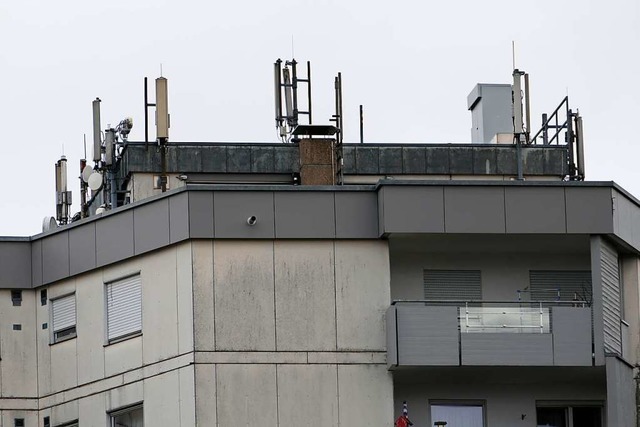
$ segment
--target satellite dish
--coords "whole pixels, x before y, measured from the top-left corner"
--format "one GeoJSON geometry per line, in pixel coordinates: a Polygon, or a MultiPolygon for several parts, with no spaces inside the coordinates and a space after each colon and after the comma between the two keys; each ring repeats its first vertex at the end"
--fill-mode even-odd
{"type": "Polygon", "coordinates": [[[89,188],[93,191],[97,191],[101,188],[103,183],[103,179],[102,175],[98,172],[93,172],[89,177],[87,183],[88,181],[89,188]]]}
{"type": "Polygon", "coordinates": [[[55,229],[59,226],[58,225],[55,218],[50,216],[46,216],[43,220],[42,226],[42,230],[43,232],[47,232],[55,229]]]}
{"type": "Polygon", "coordinates": [[[104,213],[106,211],[105,207],[101,206],[102,207],[97,208],[95,214],[96,212],[96,215],[104,213]]]}
{"type": "Polygon", "coordinates": [[[82,173],[82,178],[85,183],[88,183],[90,177],[93,172],[93,167],[89,165],[86,165],[83,170],[82,173]]]}

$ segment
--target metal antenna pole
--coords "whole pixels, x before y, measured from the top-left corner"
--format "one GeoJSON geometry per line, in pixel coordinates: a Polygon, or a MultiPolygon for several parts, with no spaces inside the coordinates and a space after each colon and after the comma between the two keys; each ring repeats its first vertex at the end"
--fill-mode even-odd
{"type": "Polygon", "coordinates": [[[359,108],[359,115],[360,121],[359,119],[360,125],[360,141],[361,145],[364,141],[363,140],[363,105],[360,105],[359,108]]]}

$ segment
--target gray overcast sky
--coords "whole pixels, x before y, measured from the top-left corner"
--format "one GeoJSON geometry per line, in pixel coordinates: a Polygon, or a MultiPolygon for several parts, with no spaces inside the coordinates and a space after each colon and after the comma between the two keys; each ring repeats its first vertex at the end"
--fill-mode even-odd
{"type": "Polygon", "coordinates": [[[74,212],[79,209],[78,161],[83,155],[83,133],[91,140],[91,100],[101,97],[103,128],[109,123],[115,125],[127,115],[135,118],[131,140],[143,140],[142,77],[157,78],[161,62],[168,81],[172,141],[277,141],[273,119],[272,64],[276,58],[291,58],[293,35],[296,59],[313,62],[314,122],[329,119],[333,108],[333,76],[340,70],[343,76],[346,142],[358,142],[357,108],[364,104],[366,142],[470,142],[470,114],[466,108],[466,96],[477,82],[510,83],[512,67],[511,40],[517,41],[517,67],[531,73],[533,119],[537,131],[540,113],[553,110],[568,90],[572,107],[579,109],[585,120],[587,175],[588,180],[613,180],[640,197],[639,144],[635,128],[640,112],[636,74],[640,66],[640,2],[636,0],[447,1],[293,0],[226,2],[142,0],[3,1],[0,5],[0,117],[3,159],[0,174],[0,235],[31,235],[40,232],[42,217],[55,214],[53,165],[63,151],[69,160],[69,178],[74,195],[74,212]]]}

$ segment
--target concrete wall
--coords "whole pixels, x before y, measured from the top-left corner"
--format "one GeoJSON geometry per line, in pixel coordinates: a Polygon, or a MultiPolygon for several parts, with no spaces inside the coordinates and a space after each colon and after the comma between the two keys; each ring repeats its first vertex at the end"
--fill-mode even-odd
{"type": "Polygon", "coordinates": [[[389,270],[387,242],[377,241],[199,240],[193,242],[196,381],[196,414],[199,425],[221,425],[275,426],[306,425],[313,426],[342,425],[359,426],[390,425],[393,389],[390,373],[386,371],[384,313],[389,303],[389,270]]]}
{"type": "Polygon", "coordinates": [[[517,290],[522,290],[529,285],[529,270],[590,270],[590,262],[588,240],[580,238],[576,239],[566,236],[555,238],[549,236],[546,244],[539,240],[539,236],[490,236],[458,236],[427,238],[390,239],[391,286],[391,299],[424,299],[423,269],[466,269],[481,270],[482,290],[483,300],[517,301],[517,290]]]}
{"type": "Polygon", "coordinates": [[[622,268],[623,302],[624,302],[623,315],[624,319],[629,325],[627,337],[628,351],[622,356],[632,364],[640,363],[640,259],[636,256],[624,256],[622,259],[622,268]]]}
{"type": "Polygon", "coordinates": [[[184,243],[84,274],[46,287],[49,299],[75,292],[77,312],[77,338],[50,345],[50,331],[48,327],[51,305],[40,305],[39,290],[30,292],[32,300],[38,292],[37,307],[31,309],[36,313],[37,327],[33,325],[32,330],[37,331],[38,383],[40,396],[56,393],[117,375],[190,352],[193,348],[191,269],[191,243],[184,243]],[[141,274],[142,288],[142,335],[106,346],[105,283],[137,272],[141,274]]]}
{"type": "MultiPolygon", "coordinates": [[[[130,201],[133,202],[143,200],[152,196],[161,194],[162,193],[161,189],[155,187],[154,177],[158,177],[160,173],[155,174],[149,173],[134,173],[131,177],[126,190],[129,191],[130,201]]],[[[180,174],[168,174],[168,182],[167,189],[170,190],[185,186],[185,181],[180,180],[177,178],[180,174]]]]}
{"type": "MultiPolygon", "coordinates": [[[[536,402],[544,401],[571,402],[577,403],[581,401],[600,402],[605,408],[606,391],[603,369],[593,368],[482,368],[457,368],[440,368],[438,372],[434,371],[413,372],[394,379],[395,418],[401,414],[403,400],[408,402],[410,420],[417,426],[432,426],[434,420],[430,420],[429,407],[429,400],[482,401],[485,405],[486,426],[497,427],[536,427],[536,402]]],[[[632,424],[606,424],[619,426],[632,424]]]]}

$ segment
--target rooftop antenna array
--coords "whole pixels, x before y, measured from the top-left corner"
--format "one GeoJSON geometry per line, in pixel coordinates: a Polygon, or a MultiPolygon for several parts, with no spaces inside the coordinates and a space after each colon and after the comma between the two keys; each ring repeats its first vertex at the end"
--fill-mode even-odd
{"type": "Polygon", "coordinates": [[[311,80],[311,66],[309,61],[307,61],[307,78],[299,78],[297,68],[298,63],[295,59],[284,61],[278,59],[274,64],[275,119],[279,137],[284,142],[297,142],[297,138],[292,138],[294,129],[299,125],[299,115],[308,115],[308,124],[312,125],[312,103],[311,80]],[[307,84],[307,111],[299,110],[298,97],[298,86],[301,82],[307,84]],[[285,110],[283,112],[283,102],[285,110]]]}
{"type": "Polygon", "coordinates": [[[337,182],[340,186],[344,184],[344,176],[343,167],[344,163],[343,152],[343,138],[344,132],[343,123],[344,119],[342,97],[342,82],[341,71],[337,75],[334,79],[335,99],[335,112],[330,120],[335,122],[337,128],[335,149],[336,167],[336,174],[337,182]]]}
{"type": "Polygon", "coordinates": [[[101,213],[109,209],[114,209],[119,205],[118,196],[121,192],[118,188],[116,175],[122,152],[128,141],[128,137],[133,126],[133,119],[128,117],[120,121],[114,129],[110,124],[102,132],[100,109],[101,100],[97,98],[92,102],[93,118],[93,154],[94,166],[89,165],[85,159],[81,159],[80,164],[81,178],[81,195],[82,203],[80,217],[85,218],[89,213],[89,208],[95,204],[100,206],[95,209],[95,213],[101,213]],[[92,196],[90,200],[86,201],[86,194],[87,188],[91,190],[92,196]]]}
{"type": "Polygon", "coordinates": [[[55,164],[56,202],[56,218],[59,224],[63,225],[70,222],[70,208],[72,204],[72,193],[67,190],[67,159],[63,154],[55,164]]]}

